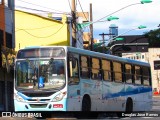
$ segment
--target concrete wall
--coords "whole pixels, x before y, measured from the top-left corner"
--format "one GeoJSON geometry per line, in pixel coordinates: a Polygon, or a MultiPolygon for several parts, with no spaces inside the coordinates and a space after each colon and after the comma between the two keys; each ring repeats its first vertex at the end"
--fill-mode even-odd
{"type": "Polygon", "coordinates": [[[152,84],[153,90],[155,88],[160,89],[160,69],[158,70],[154,70],[154,61],[159,60],[160,60],[160,48],[149,48],[149,62],[151,66],[152,80],[152,84]]]}

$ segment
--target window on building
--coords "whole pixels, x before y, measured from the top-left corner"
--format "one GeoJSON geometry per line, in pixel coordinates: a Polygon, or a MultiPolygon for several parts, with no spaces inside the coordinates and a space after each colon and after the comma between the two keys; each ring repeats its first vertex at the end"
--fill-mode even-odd
{"type": "Polygon", "coordinates": [[[139,56],[137,54],[136,59],[139,59],[139,56]]]}
{"type": "Polygon", "coordinates": [[[142,55],[142,59],[144,59],[144,55],[142,55]]]}
{"type": "Polygon", "coordinates": [[[134,57],[134,61],[136,59],[135,55],[134,57]]]}
{"type": "Polygon", "coordinates": [[[122,82],[122,67],[121,63],[115,62],[113,62],[113,68],[114,80],[118,82],[122,82]]]}
{"type": "Polygon", "coordinates": [[[111,81],[111,62],[107,60],[102,60],[102,69],[104,74],[103,75],[103,79],[107,81],[111,81]]]}

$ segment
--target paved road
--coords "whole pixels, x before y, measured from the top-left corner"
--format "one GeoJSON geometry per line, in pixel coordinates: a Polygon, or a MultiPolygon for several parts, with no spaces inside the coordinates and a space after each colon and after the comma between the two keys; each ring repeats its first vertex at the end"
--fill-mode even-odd
{"type": "Polygon", "coordinates": [[[153,99],[153,104],[152,111],[160,111],[160,96],[154,96],[153,99]]]}

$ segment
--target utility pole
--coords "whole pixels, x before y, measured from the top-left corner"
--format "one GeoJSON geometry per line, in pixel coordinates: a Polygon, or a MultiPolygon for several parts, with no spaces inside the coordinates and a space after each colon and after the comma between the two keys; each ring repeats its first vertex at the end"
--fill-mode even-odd
{"type": "Polygon", "coordinates": [[[104,54],[105,42],[105,35],[112,35],[114,34],[109,34],[101,33],[103,34],[98,34],[102,36],[103,46],[103,52],[104,54]]]}
{"type": "Polygon", "coordinates": [[[72,0],[72,11],[71,9],[72,17],[72,46],[75,47],[76,47],[76,11],[75,0],[72,0]]]}
{"type": "MultiPolygon", "coordinates": [[[[93,48],[93,24],[90,24],[90,49],[92,52],[93,48]]],[[[90,22],[92,23],[93,22],[92,9],[92,3],[90,3],[90,22]]]]}

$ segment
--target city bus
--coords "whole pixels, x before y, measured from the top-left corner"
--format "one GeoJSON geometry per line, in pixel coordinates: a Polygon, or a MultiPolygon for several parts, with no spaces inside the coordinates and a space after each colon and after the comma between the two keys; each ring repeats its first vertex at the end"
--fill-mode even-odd
{"type": "Polygon", "coordinates": [[[150,111],[152,107],[152,88],[150,67],[149,63],[128,59],[116,56],[82,49],[66,46],[42,46],[38,47],[30,47],[19,50],[16,57],[15,62],[14,92],[14,101],[15,111],[110,111],[121,112],[144,111],[150,111]]]}

